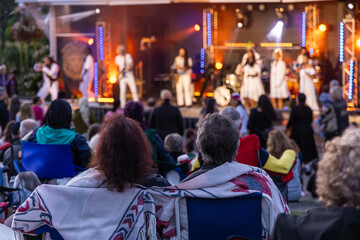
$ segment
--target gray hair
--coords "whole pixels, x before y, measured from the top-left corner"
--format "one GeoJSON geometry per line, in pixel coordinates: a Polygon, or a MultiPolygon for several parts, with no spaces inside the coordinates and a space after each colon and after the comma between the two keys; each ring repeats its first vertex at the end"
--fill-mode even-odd
{"type": "Polygon", "coordinates": [[[162,91],[161,89],[160,97],[162,100],[166,100],[167,99],[171,100],[172,96],[172,94],[170,90],[164,89],[162,91]]]}
{"type": "Polygon", "coordinates": [[[330,95],[332,99],[336,101],[337,100],[342,100],[342,89],[339,87],[337,86],[330,89],[330,95]]]}
{"type": "Polygon", "coordinates": [[[38,122],[32,119],[26,119],[22,121],[20,125],[20,138],[22,138],[32,131],[39,127],[41,125],[38,122]]]}
{"type": "Polygon", "coordinates": [[[31,192],[33,192],[37,186],[41,185],[41,183],[37,176],[34,172],[30,171],[26,171],[19,173],[16,177],[14,183],[14,187],[16,188],[21,187],[19,188],[25,189],[31,192]]]}
{"type": "Polygon", "coordinates": [[[201,121],[198,132],[197,141],[200,150],[204,157],[204,161],[208,163],[221,164],[227,162],[232,162],[235,158],[239,145],[240,135],[238,127],[235,124],[229,117],[223,115],[217,114],[211,114],[201,121]]]}
{"type": "Polygon", "coordinates": [[[221,110],[220,114],[228,117],[233,120],[237,127],[240,128],[242,121],[240,114],[235,108],[228,106],[221,110]]]}
{"type": "Polygon", "coordinates": [[[183,143],[182,139],[180,135],[176,133],[171,133],[173,134],[169,134],[165,137],[164,144],[165,149],[169,151],[170,152],[182,152],[183,147],[183,143]]]}

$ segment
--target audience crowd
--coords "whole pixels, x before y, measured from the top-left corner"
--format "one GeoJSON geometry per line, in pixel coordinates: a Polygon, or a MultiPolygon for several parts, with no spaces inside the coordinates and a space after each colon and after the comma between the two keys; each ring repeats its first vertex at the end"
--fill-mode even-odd
{"type": "MultiPolygon", "coordinates": [[[[325,86],[319,100],[321,107],[318,119],[314,122],[314,112],[307,106],[305,94],[298,94],[297,103],[291,109],[288,122],[284,122],[266,95],[261,95],[255,108],[247,110],[238,97],[234,97],[230,107],[219,108],[213,98],[205,98],[196,124],[187,129],[179,107],[172,105],[173,96],[169,90],[161,90],[159,105],[155,98],[150,98],[145,107],[142,102],[128,101],[122,110],[120,101],[115,100],[111,109],[98,121],[85,98],[80,99],[78,107],[72,106],[64,99],[53,100],[48,106],[35,96],[31,102],[21,100],[15,95],[8,99],[6,89],[0,86],[0,161],[0,183],[3,188],[0,201],[0,236],[17,236],[19,231],[29,237],[48,231],[52,239],[172,239],[180,234],[182,239],[189,239],[192,224],[185,210],[187,205],[185,198],[215,199],[236,198],[258,192],[270,199],[261,201],[261,239],[360,239],[360,186],[359,182],[360,130],[353,125],[349,127],[349,118],[340,88],[334,81],[330,87],[325,86]],[[74,174],[61,179],[41,178],[36,171],[27,171],[22,164],[32,157],[21,145],[27,141],[37,146],[68,146],[74,174]],[[297,201],[306,194],[307,190],[322,203],[323,207],[301,215],[292,215],[287,203],[297,201]],[[320,134],[325,142],[325,150],[319,152],[313,129],[314,124],[319,124],[320,134]],[[310,174],[309,185],[304,186],[303,174],[310,174]]],[[[35,164],[48,166],[46,162],[52,155],[38,158],[43,160],[35,164]]],[[[242,235],[231,239],[248,239],[242,235]]],[[[35,147],[29,151],[37,154],[35,147]]]]}

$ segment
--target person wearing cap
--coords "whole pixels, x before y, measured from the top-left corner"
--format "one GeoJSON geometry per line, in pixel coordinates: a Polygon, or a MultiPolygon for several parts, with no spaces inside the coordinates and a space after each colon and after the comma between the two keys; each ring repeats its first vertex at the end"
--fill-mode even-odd
{"type": "Polygon", "coordinates": [[[131,92],[133,101],[138,101],[139,99],[138,97],[136,83],[134,74],[133,70],[134,64],[132,56],[128,53],[126,53],[125,46],[121,44],[117,46],[117,52],[115,53],[119,54],[115,57],[115,62],[118,67],[119,73],[118,78],[120,90],[120,98],[121,106],[122,110],[125,106],[126,102],[126,88],[128,85],[131,92]]]}

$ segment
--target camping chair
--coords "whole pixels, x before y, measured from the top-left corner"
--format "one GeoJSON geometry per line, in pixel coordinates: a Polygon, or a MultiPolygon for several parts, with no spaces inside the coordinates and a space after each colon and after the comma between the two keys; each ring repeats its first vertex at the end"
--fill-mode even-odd
{"type": "MultiPolygon", "coordinates": [[[[186,198],[188,221],[188,236],[190,240],[199,239],[215,240],[222,239],[227,239],[232,236],[238,236],[239,239],[262,239],[262,233],[261,215],[262,209],[262,198],[266,199],[270,206],[269,233],[270,234],[274,223],[273,202],[271,198],[268,195],[258,192],[232,198],[215,199],[195,198],[186,198]]],[[[175,215],[177,239],[180,239],[181,234],[180,223],[180,215],[179,202],[180,198],[175,199],[175,215]]]]}
{"type": "Polygon", "coordinates": [[[240,139],[240,146],[239,146],[237,154],[235,158],[237,162],[248,165],[258,167],[259,162],[260,146],[260,141],[257,135],[252,134],[247,136],[240,139]]]}
{"type": "Polygon", "coordinates": [[[22,141],[22,157],[21,162],[14,161],[16,168],[19,172],[26,171],[33,171],[38,177],[42,179],[57,178],[70,178],[74,177],[76,173],[74,169],[85,170],[74,165],[73,160],[73,156],[70,144],[39,144],[26,141],[22,141]]]}

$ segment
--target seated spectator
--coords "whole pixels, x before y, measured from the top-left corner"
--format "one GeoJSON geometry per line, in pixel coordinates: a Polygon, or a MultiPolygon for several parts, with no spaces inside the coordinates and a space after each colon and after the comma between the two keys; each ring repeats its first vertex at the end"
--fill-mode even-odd
{"type": "Polygon", "coordinates": [[[53,101],[52,101],[47,113],[45,117],[44,126],[41,127],[33,131],[33,133],[29,136],[28,141],[33,142],[40,144],[71,144],[71,148],[73,153],[73,160],[75,165],[81,167],[85,168],[89,162],[91,155],[90,149],[84,137],[70,129],[71,122],[72,116],[72,110],[70,104],[64,100],[58,99],[53,101]]]}
{"type": "Polygon", "coordinates": [[[11,176],[16,176],[17,172],[14,166],[13,161],[15,159],[19,159],[19,155],[21,151],[21,139],[32,132],[32,131],[36,129],[40,126],[39,123],[32,119],[26,119],[19,124],[19,123],[14,123],[12,126],[12,132],[13,136],[19,135],[19,138],[15,138],[17,139],[12,142],[12,152],[11,154],[11,149],[8,149],[5,153],[3,159],[3,163],[5,167],[6,165],[9,169],[8,175],[11,176]]]}
{"type": "Polygon", "coordinates": [[[41,228],[49,227],[58,232],[62,239],[156,239],[156,230],[155,207],[153,200],[146,191],[135,187],[135,184],[139,184],[148,175],[151,162],[151,152],[150,147],[142,130],[134,120],[120,116],[113,116],[105,122],[100,134],[100,140],[95,155],[90,164],[91,168],[72,179],[66,186],[40,185],[16,212],[12,224],[14,230],[26,233],[32,233],[41,228]]]}
{"type": "MultiPolygon", "coordinates": [[[[276,174],[268,172],[270,176],[282,194],[282,195],[286,201],[298,201],[300,198],[302,189],[300,176],[300,172],[301,164],[298,156],[294,168],[290,172],[292,174],[283,176],[285,175],[276,174]]],[[[267,151],[272,155],[277,158],[281,158],[283,152],[289,149],[294,150],[299,155],[299,149],[294,141],[293,141],[286,136],[285,133],[279,130],[272,130],[269,134],[267,145],[267,151]]]]}
{"type": "Polygon", "coordinates": [[[360,235],[360,174],[360,166],[359,162],[360,156],[360,129],[350,129],[345,131],[341,137],[337,137],[325,144],[325,152],[318,164],[317,181],[316,179],[317,192],[319,199],[323,204],[325,208],[316,208],[303,215],[279,215],[274,228],[271,239],[288,239],[297,240],[304,239],[321,240],[325,239],[338,240],[358,239],[360,235]]]}
{"type": "Polygon", "coordinates": [[[17,95],[13,95],[10,99],[10,104],[9,108],[10,120],[16,120],[16,114],[19,112],[20,108],[20,101],[17,95]]]}
{"type": "Polygon", "coordinates": [[[326,109],[331,105],[332,101],[332,99],[329,92],[329,87],[328,85],[324,85],[322,88],[322,92],[319,97],[319,101],[321,102],[322,109],[326,109]]]}
{"type": "Polygon", "coordinates": [[[34,119],[33,111],[30,103],[24,102],[20,104],[20,109],[16,116],[16,121],[19,122],[20,122],[26,119],[34,119]]]}
{"type": "Polygon", "coordinates": [[[198,118],[198,123],[197,121],[196,127],[199,127],[199,125],[202,119],[204,119],[208,114],[217,113],[219,112],[217,105],[217,104],[214,98],[206,97],[203,102],[203,107],[200,112],[200,114],[198,118]]]}
{"type": "Polygon", "coordinates": [[[179,134],[175,133],[174,133],[167,135],[164,142],[165,149],[167,150],[175,161],[177,161],[178,157],[184,154],[183,149],[183,143],[182,138],[179,134]]]}
{"type": "Polygon", "coordinates": [[[144,111],[145,122],[148,127],[149,125],[149,120],[151,113],[155,107],[156,103],[156,98],[152,97],[148,98],[147,102],[147,106],[144,111]]]}
{"type": "Polygon", "coordinates": [[[16,124],[18,122],[11,120],[13,121],[9,121],[6,126],[4,131],[3,132],[2,144],[8,142],[12,144],[19,139],[18,132],[16,132],[16,127],[18,131],[19,129],[19,124],[20,123],[16,124]]]}
{"type": "Polygon", "coordinates": [[[172,106],[170,102],[172,97],[171,91],[167,90],[161,90],[161,98],[163,102],[161,106],[155,108],[152,112],[150,118],[150,128],[155,129],[163,141],[167,135],[171,133],[177,133],[182,135],[184,130],[183,123],[183,119],[180,112],[178,107],[172,106]]]}
{"type": "Polygon", "coordinates": [[[97,120],[94,114],[89,107],[87,98],[81,98],[79,102],[79,109],[76,109],[73,114],[72,120],[75,127],[75,131],[80,134],[86,134],[88,129],[91,124],[97,123],[97,120]]]}
{"type": "Polygon", "coordinates": [[[9,121],[9,110],[8,112],[6,101],[5,103],[6,97],[6,91],[4,87],[0,87],[0,125],[3,135],[7,124],[9,121]]]}
{"type": "MultiPolygon", "coordinates": [[[[287,175],[293,166],[295,160],[296,154],[293,150],[285,149],[277,158],[267,152],[265,148],[260,148],[260,154],[256,154],[256,158],[253,162],[249,159],[246,159],[246,162],[243,161],[244,159],[243,151],[246,146],[240,145],[237,154],[235,158],[237,162],[251,165],[252,166],[263,168],[265,171],[269,171],[283,175],[287,175]]],[[[242,120],[241,116],[235,108],[231,107],[227,107],[222,110],[220,114],[227,116],[234,121],[236,125],[240,130],[240,134],[242,127],[242,120]]],[[[252,138],[259,138],[255,135],[251,135],[240,138],[240,142],[245,142],[252,138]]],[[[248,151],[252,149],[248,147],[248,151]]],[[[257,147],[255,145],[253,150],[257,147]]],[[[250,156],[248,155],[245,157],[247,158],[250,156]]]]}
{"type": "Polygon", "coordinates": [[[97,123],[92,124],[90,125],[88,130],[87,133],[87,141],[90,142],[92,138],[93,137],[100,132],[101,128],[101,124],[97,123]]]}
{"type": "Polygon", "coordinates": [[[117,115],[123,114],[123,112],[120,107],[120,101],[119,99],[115,99],[113,103],[113,107],[112,110],[111,110],[106,113],[104,118],[105,120],[111,116],[115,114],[119,114],[117,115]]]}
{"type": "Polygon", "coordinates": [[[325,136],[326,141],[331,139],[336,136],[340,136],[349,125],[349,115],[347,111],[347,103],[343,99],[342,95],[342,91],[340,87],[333,87],[330,91],[330,95],[332,99],[332,103],[331,104],[326,112],[322,114],[321,118],[321,122],[323,125],[323,132],[325,136]]]}
{"type": "MultiPolygon", "coordinates": [[[[144,110],[143,106],[141,102],[128,101],[125,106],[124,111],[124,115],[129,118],[136,120],[140,125],[144,131],[145,134],[153,150],[152,158],[153,158],[154,165],[157,169],[160,175],[166,177],[166,172],[172,169],[176,166],[176,159],[174,159],[164,147],[163,143],[160,138],[156,133],[154,129],[147,129],[144,120],[144,110]]],[[[156,177],[156,174],[153,174],[153,177],[156,177]]],[[[146,183],[142,183],[146,185],[146,183]]]]}
{"type": "MultiPolygon", "coordinates": [[[[174,221],[170,221],[174,216],[168,213],[173,211],[175,198],[171,198],[171,196],[188,196],[204,198],[226,198],[240,196],[253,191],[257,191],[266,194],[272,198],[274,207],[271,211],[274,211],[274,217],[281,213],[289,213],[289,209],[276,186],[268,175],[261,169],[238,163],[235,160],[240,138],[239,129],[230,118],[217,114],[211,114],[202,121],[200,125],[197,138],[197,142],[204,159],[205,163],[202,168],[189,176],[181,183],[176,186],[163,189],[159,193],[158,189],[149,190],[154,199],[156,206],[161,210],[157,211],[158,225],[158,229],[161,229],[160,237],[169,238],[175,236],[175,228],[174,221]]],[[[180,220],[182,232],[182,236],[186,237],[188,229],[187,222],[187,216],[184,211],[180,211],[180,220]]],[[[263,222],[263,231],[269,231],[269,222],[263,222]]],[[[269,212],[263,212],[263,219],[269,219],[269,212]]],[[[180,209],[185,208],[185,201],[180,201],[180,209]]]]}
{"type": "Polygon", "coordinates": [[[44,115],[42,107],[41,109],[42,102],[40,98],[41,97],[35,96],[33,99],[33,105],[30,107],[32,107],[34,119],[40,123],[41,124],[42,124],[44,120],[44,115]]]}

